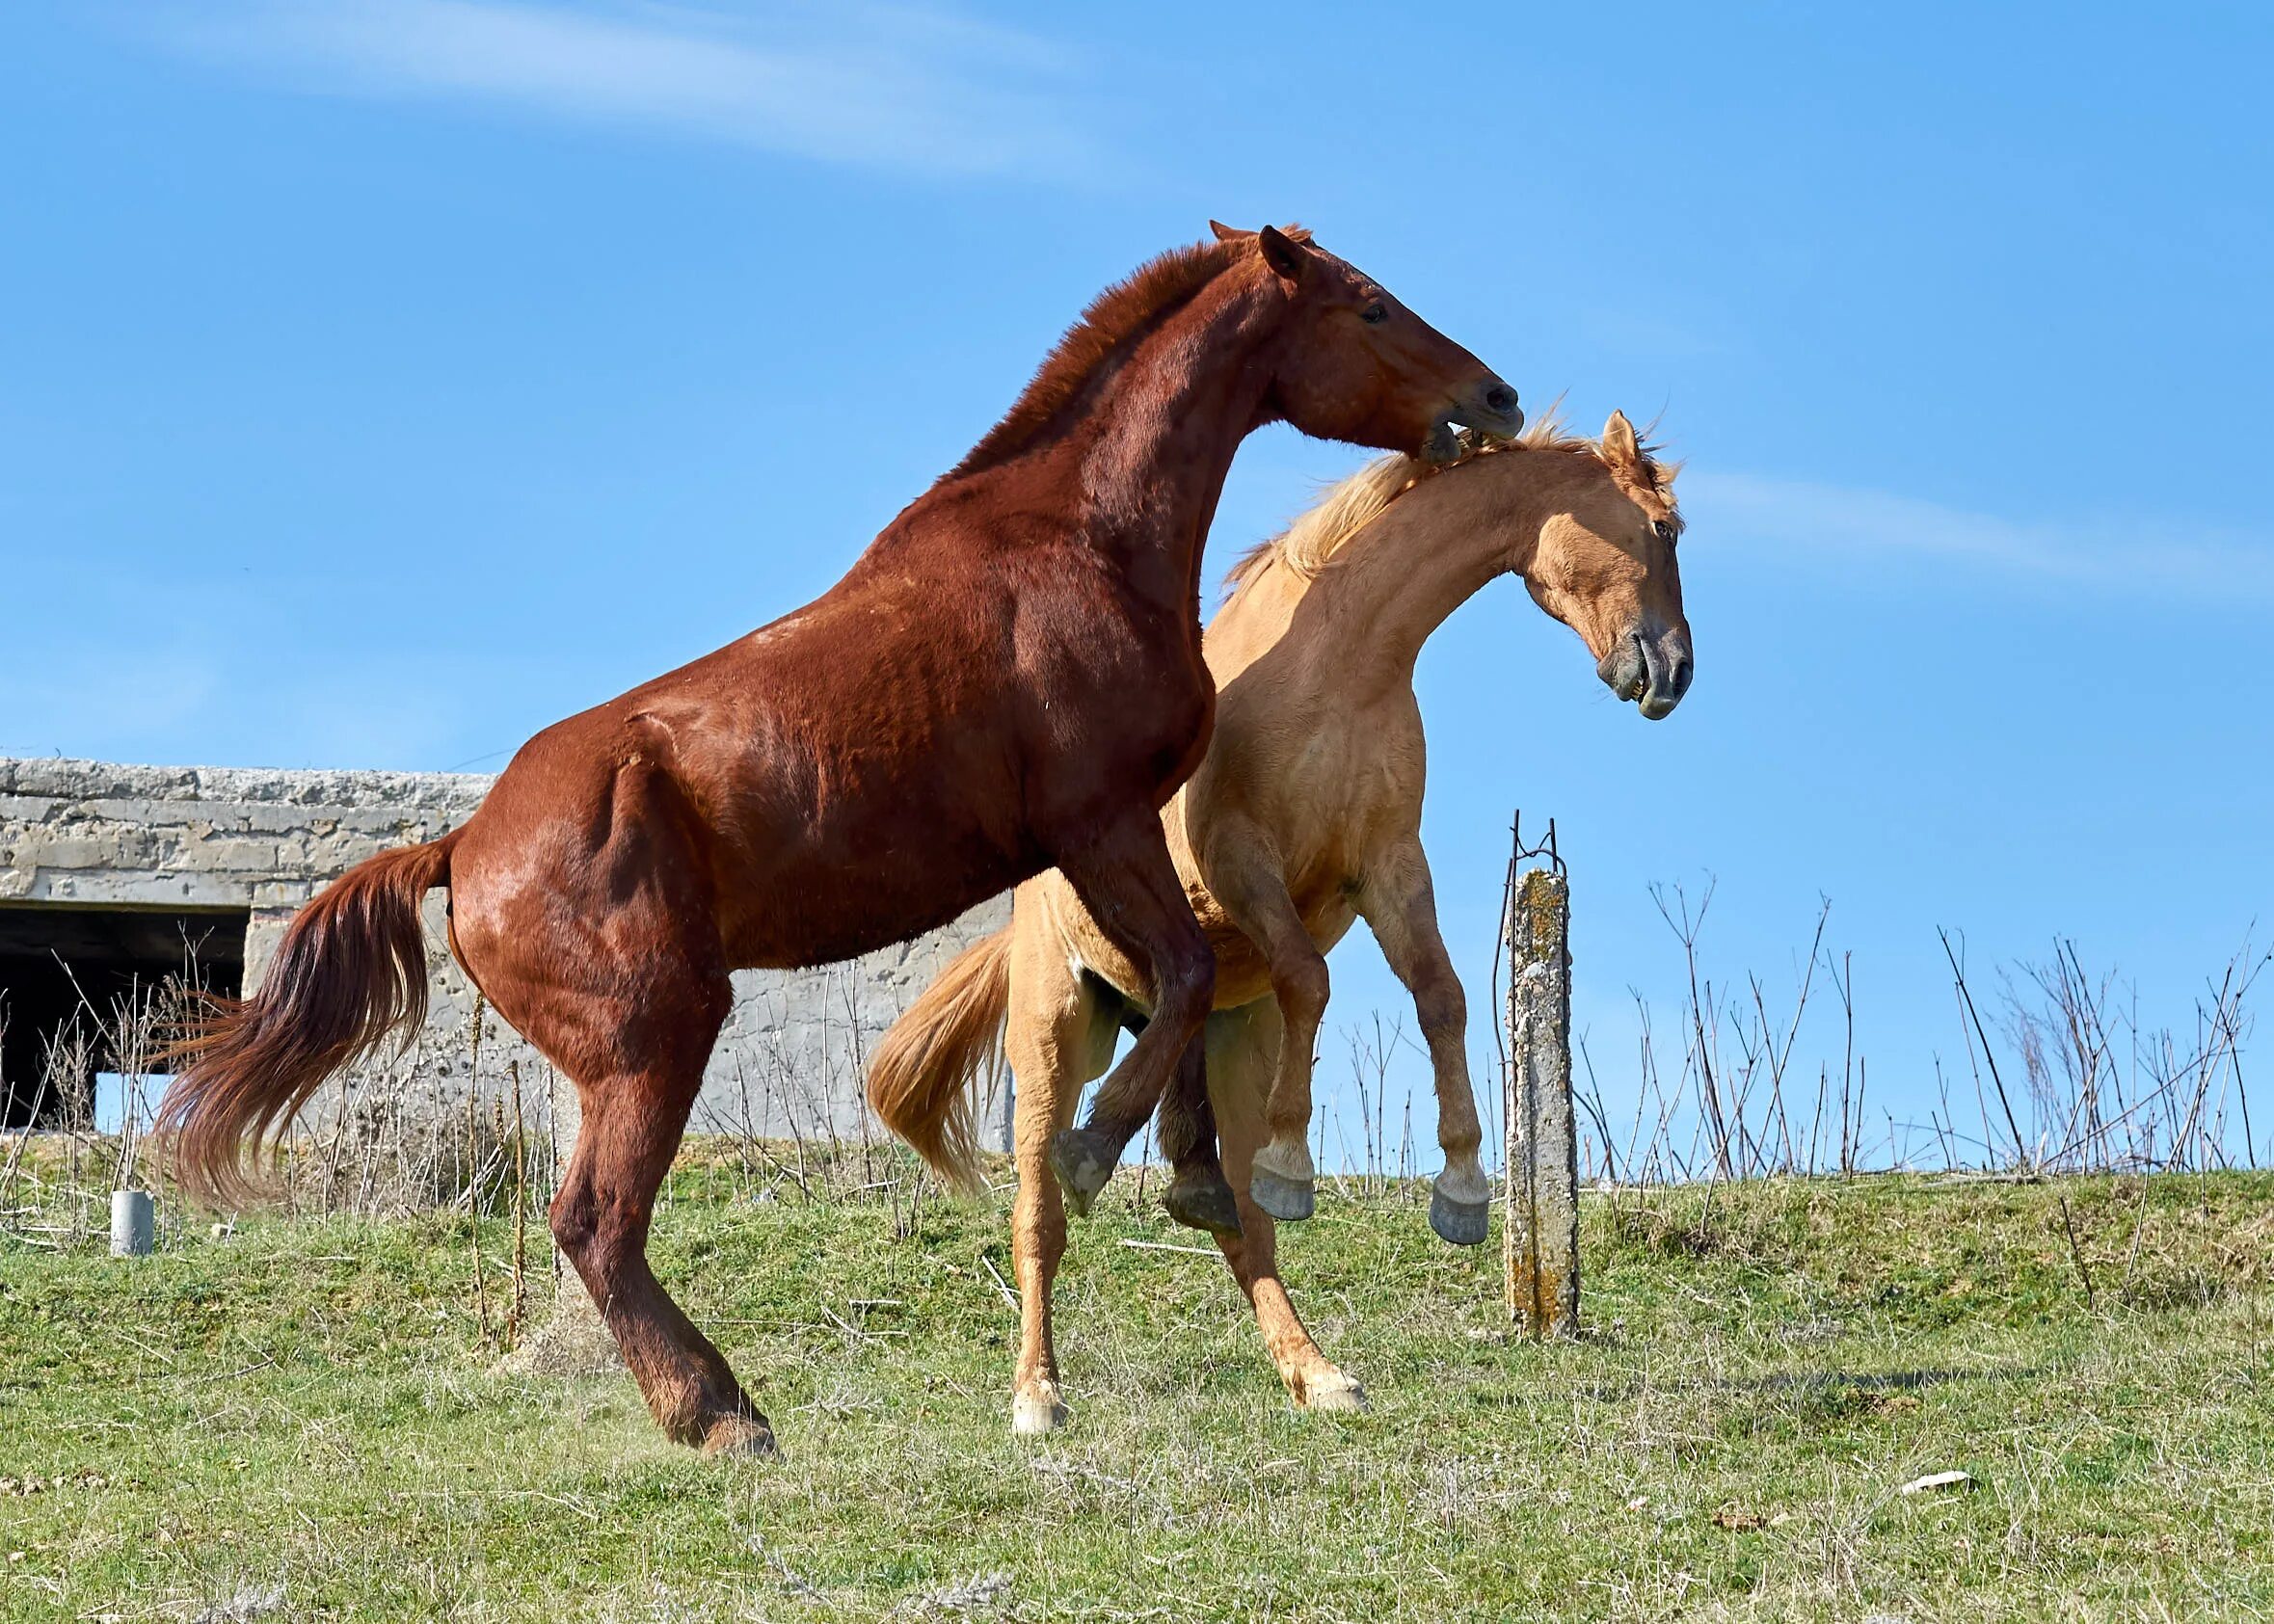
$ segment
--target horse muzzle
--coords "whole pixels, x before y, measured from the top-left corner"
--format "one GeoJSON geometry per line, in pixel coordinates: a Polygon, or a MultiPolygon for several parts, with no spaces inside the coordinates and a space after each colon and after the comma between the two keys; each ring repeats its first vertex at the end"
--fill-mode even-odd
{"type": "Polygon", "coordinates": [[[1654,635],[1639,628],[1624,634],[1597,664],[1598,676],[1621,701],[1634,702],[1644,718],[1661,721],[1672,712],[1689,688],[1695,670],[1687,630],[1672,630],[1654,635]]]}
{"type": "Polygon", "coordinates": [[[1459,431],[1465,427],[1475,436],[1507,439],[1521,434],[1525,421],[1515,389],[1496,378],[1488,378],[1459,399],[1449,401],[1445,412],[1431,426],[1421,451],[1422,460],[1434,464],[1452,463],[1466,449],[1459,431]]]}

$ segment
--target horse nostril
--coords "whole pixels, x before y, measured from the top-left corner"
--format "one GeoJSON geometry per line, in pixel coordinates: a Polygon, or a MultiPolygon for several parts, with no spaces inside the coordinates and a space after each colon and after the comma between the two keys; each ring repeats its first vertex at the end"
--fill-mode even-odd
{"type": "Polygon", "coordinates": [[[1487,408],[1498,413],[1505,414],[1512,411],[1517,403],[1516,393],[1505,385],[1496,383],[1485,389],[1483,398],[1487,408]]]}

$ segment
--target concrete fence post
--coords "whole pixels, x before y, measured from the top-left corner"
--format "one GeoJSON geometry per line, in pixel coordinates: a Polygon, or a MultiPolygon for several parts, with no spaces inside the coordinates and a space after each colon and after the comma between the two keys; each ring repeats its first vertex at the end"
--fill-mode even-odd
{"type": "Polygon", "coordinates": [[[1572,1334],[1578,1327],[1580,1288],[1576,1132],[1571,1089],[1568,889],[1562,872],[1534,868],[1519,875],[1512,889],[1505,933],[1511,964],[1507,1013],[1510,1059],[1507,1085],[1506,1218],[1503,1242],[1510,1315],[1534,1337],[1572,1334]]]}
{"type": "Polygon", "coordinates": [[[121,1188],[113,1191],[111,1202],[111,1253],[119,1257],[138,1257],[150,1255],[154,1245],[154,1205],[152,1195],[146,1190],[121,1188]]]}

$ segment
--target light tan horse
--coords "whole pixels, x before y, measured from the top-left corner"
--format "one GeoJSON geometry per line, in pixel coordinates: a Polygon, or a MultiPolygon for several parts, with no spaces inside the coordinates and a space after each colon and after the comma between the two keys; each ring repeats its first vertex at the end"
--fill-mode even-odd
{"type": "MultiPolygon", "coordinates": [[[[1171,851],[1217,958],[1215,1011],[1207,1025],[1207,1078],[1243,1233],[1218,1238],[1291,1395],[1311,1407],[1350,1407],[1361,1393],[1311,1342],[1276,1275],[1272,1218],[1309,1215],[1313,1171],[1306,1144],[1315,1040],[1329,991],[1324,954],[1361,916],[1412,998],[1432,1056],[1446,1169],[1437,1180],[1431,1221],[1448,1240],[1481,1242],[1489,1208],[1465,1051],[1465,998],[1441,938],[1420,833],[1426,743],[1411,678],[1424,641],[1460,604],[1504,572],[1521,574],[1539,606],[1580,633],[1607,684],[1653,719],[1670,713],[1690,682],[1692,659],[1677,573],[1672,471],[1648,458],[1624,415],[1614,413],[1599,444],[1565,437],[1545,423],[1513,446],[1483,448],[1442,471],[1402,456],[1376,462],[1235,569],[1233,594],[1208,628],[1204,652],[1219,689],[1217,730],[1203,764],[1164,812],[1171,851]]],[[[1052,1140],[1070,1123],[1083,1084],[1107,1070],[1119,1024],[1140,1020],[1150,1001],[1143,968],[1116,949],[1056,872],[1019,887],[1011,925],[961,953],[885,1037],[870,1070],[869,1096],[878,1115],[950,1179],[968,1185],[975,1172],[968,1088],[1003,1041],[1017,1081],[1015,1253],[1024,1324],[1014,1386],[1014,1428],[1041,1432],[1063,1421],[1049,1312],[1065,1233],[1061,1196],[1047,1165],[1052,1140]]]]}

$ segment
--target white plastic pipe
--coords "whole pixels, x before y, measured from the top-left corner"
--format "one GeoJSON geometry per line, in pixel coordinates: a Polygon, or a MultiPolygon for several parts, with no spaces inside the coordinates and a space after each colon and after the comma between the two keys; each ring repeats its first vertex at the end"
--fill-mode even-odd
{"type": "Polygon", "coordinates": [[[114,1256],[146,1256],[151,1253],[154,1243],[154,1204],[151,1194],[146,1190],[120,1189],[113,1191],[111,1209],[111,1251],[114,1256]]]}

